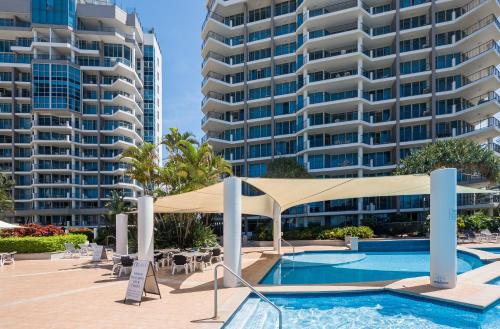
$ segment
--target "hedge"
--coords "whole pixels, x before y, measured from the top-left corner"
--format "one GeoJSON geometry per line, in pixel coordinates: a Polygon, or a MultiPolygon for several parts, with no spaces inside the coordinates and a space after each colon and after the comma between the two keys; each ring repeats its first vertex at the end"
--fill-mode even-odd
{"type": "MultiPolygon", "coordinates": [[[[347,235],[356,236],[362,239],[372,238],[374,234],[373,230],[366,226],[357,227],[353,226],[333,228],[328,228],[316,226],[314,227],[306,228],[302,228],[284,231],[282,236],[287,240],[331,240],[338,239],[342,240],[347,235]]],[[[261,225],[257,230],[257,231],[253,238],[255,240],[264,241],[268,241],[272,240],[272,227],[269,225],[261,225]]]]}
{"type": "Polygon", "coordinates": [[[64,243],[72,243],[76,245],[87,242],[87,237],[82,234],[71,234],[65,235],[43,237],[20,237],[0,238],[0,252],[11,252],[15,251],[18,253],[39,253],[50,252],[65,251],[64,243]]]}

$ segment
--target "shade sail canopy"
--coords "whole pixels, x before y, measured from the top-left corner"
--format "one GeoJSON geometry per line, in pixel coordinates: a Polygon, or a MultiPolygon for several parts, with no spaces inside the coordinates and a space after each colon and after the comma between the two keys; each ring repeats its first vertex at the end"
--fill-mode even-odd
{"type": "Polygon", "coordinates": [[[21,226],[13,224],[8,223],[3,221],[0,221],[0,229],[10,229],[21,228],[21,226]]]}
{"type": "MultiPolygon", "coordinates": [[[[335,179],[282,179],[260,178],[243,178],[241,179],[266,194],[252,197],[248,196],[242,196],[242,213],[263,216],[272,217],[273,202],[281,206],[281,212],[298,205],[315,202],[340,199],[383,196],[415,195],[430,194],[430,177],[426,175],[402,175],[400,176],[393,176],[335,179]]],[[[223,182],[205,188],[187,193],[160,198],[155,203],[155,213],[223,213],[223,182]]],[[[493,191],[466,187],[457,185],[457,193],[498,193],[493,191]]]]}

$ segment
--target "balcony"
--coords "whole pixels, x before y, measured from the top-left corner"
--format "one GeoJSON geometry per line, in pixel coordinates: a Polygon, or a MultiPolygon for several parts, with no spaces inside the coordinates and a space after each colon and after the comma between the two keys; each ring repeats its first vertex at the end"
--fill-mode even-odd
{"type": "Polygon", "coordinates": [[[323,7],[309,10],[308,17],[305,17],[304,20],[315,17],[329,14],[348,9],[353,8],[358,6],[358,0],[348,0],[350,1],[346,1],[323,7]]]}
{"type": "Polygon", "coordinates": [[[494,24],[498,28],[500,28],[500,22],[497,17],[493,15],[489,15],[481,19],[475,23],[466,28],[462,30],[456,31],[452,34],[448,33],[443,33],[436,35],[436,47],[442,46],[451,45],[465,38],[486,27],[494,24]]]}

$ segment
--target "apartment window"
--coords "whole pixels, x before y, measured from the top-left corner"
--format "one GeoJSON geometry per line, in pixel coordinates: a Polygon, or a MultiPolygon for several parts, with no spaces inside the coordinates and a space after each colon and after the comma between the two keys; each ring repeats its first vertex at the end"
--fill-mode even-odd
{"type": "Polygon", "coordinates": [[[430,112],[427,112],[427,103],[419,103],[417,104],[411,104],[400,106],[400,119],[402,120],[407,119],[418,118],[423,117],[427,115],[430,115],[430,112]]]}
{"type": "Polygon", "coordinates": [[[403,84],[401,85],[400,94],[401,97],[405,97],[419,95],[423,94],[428,92],[427,87],[427,81],[417,81],[415,82],[403,84]]]}
{"type": "Polygon", "coordinates": [[[400,20],[400,26],[401,30],[410,29],[427,25],[427,19],[426,15],[420,15],[422,16],[417,16],[404,19],[400,20]]]}
{"type": "Polygon", "coordinates": [[[287,101],[289,102],[284,102],[276,103],[275,106],[275,115],[284,115],[294,113],[297,111],[297,106],[295,101],[287,101]]]}
{"type": "Polygon", "coordinates": [[[419,140],[423,140],[427,139],[427,129],[426,125],[416,125],[414,126],[404,127],[400,128],[400,141],[403,142],[414,141],[419,140]]]}
{"type": "Polygon", "coordinates": [[[276,86],[275,95],[280,96],[278,95],[283,95],[293,93],[295,93],[297,88],[296,87],[296,83],[295,81],[291,81],[291,82],[282,83],[280,84],[276,84],[276,86]]]}
{"type": "Polygon", "coordinates": [[[437,114],[440,115],[449,114],[453,113],[453,109],[455,106],[455,111],[459,111],[462,110],[462,99],[458,98],[452,98],[454,99],[439,100],[437,103],[437,114]]]}
{"type": "Polygon", "coordinates": [[[269,143],[265,143],[263,144],[249,145],[249,153],[248,158],[252,158],[265,157],[271,156],[271,144],[269,143]]]}
{"type": "Polygon", "coordinates": [[[288,1],[280,3],[275,5],[275,16],[277,16],[287,14],[293,12],[295,12],[297,6],[296,5],[296,1],[294,0],[290,0],[292,1],[288,1]]]}
{"type": "Polygon", "coordinates": [[[230,26],[238,26],[244,24],[244,15],[243,13],[239,13],[239,14],[228,16],[224,18],[224,24],[230,26]]]}
{"type": "Polygon", "coordinates": [[[454,9],[450,9],[437,12],[435,16],[436,18],[436,23],[438,23],[450,21],[461,16],[461,8],[452,8],[454,9]]]}
{"type": "Polygon", "coordinates": [[[296,48],[296,43],[294,42],[286,44],[276,46],[275,51],[275,56],[278,56],[287,54],[295,52],[296,48]]]}
{"type": "Polygon", "coordinates": [[[269,105],[265,105],[267,106],[262,106],[249,108],[249,119],[256,119],[260,118],[269,117],[271,116],[271,106],[269,105]]]}
{"type": "Polygon", "coordinates": [[[399,0],[400,2],[400,7],[403,8],[409,7],[411,6],[415,6],[421,4],[422,4],[428,1],[429,0],[399,0]]]}
{"type": "Polygon", "coordinates": [[[248,138],[254,138],[269,137],[271,134],[271,125],[269,124],[265,124],[267,125],[263,125],[253,126],[249,127],[249,134],[248,138]]]}
{"type": "Polygon", "coordinates": [[[265,48],[267,49],[262,49],[250,52],[249,53],[249,61],[253,61],[262,59],[267,58],[269,58],[271,55],[271,48],[265,48]]]}
{"type": "Polygon", "coordinates": [[[271,36],[271,29],[264,29],[266,30],[261,30],[254,32],[249,33],[248,38],[248,42],[251,42],[268,38],[272,37],[271,36]]]}
{"type": "Polygon", "coordinates": [[[249,177],[260,177],[265,175],[267,171],[267,164],[263,163],[251,163],[253,164],[249,164],[249,177]]]}
{"type": "Polygon", "coordinates": [[[278,122],[275,123],[275,135],[286,135],[295,133],[297,130],[296,120],[293,120],[292,121],[278,122]]]}
{"type": "Polygon", "coordinates": [[[453,53],[455,54],[450,54],[438,56],[436,58],[436,65],[437,69],[452,67],[452,66],[457,65],[461,63],[461,57],[462,57],[460,53],[453,53]]]}
{"type": "Polygon", "coordinates": [[[275,67],[275,75],[281,75],[295,73],[296,69],[296,62],[287,62],[289,63],[277,64],[275,67]]]}
{"type": "Polygon", "coordinates": [[[249,80],[254,80],[266,78],[271,77],[271,67],[264,67],[266,68],[257,69],[249,71],[249,80]]]}
{"type": "Polygon", "coordinates": [[[249,100],[253,100],[263,98],[272,96],[271,95],[271,86],[265,86],[267,87],[263,87],[252,89],[249,90],[249,100]]]}
{"type": "Polygon", "coordinates": [[[453,90],[457,88],[461,87],[462,82],[462,78],[459,74],[454,76],[446,77],[437,79],[437,91],[439,92],[453,90]]]}
{"type": "Polygon", "coordinates": [[[427,66],[427,62],[426,59],[421,59],[419,60],[415,60],[407,62],[401,63],[400,64],[400,73],[403,74],[409,74],[422,72],[428,70],[427,66]]]}
{"type": "Polygon", "coordinates": [[[76,23],[76,1],[72,0],[32,0],[32,23],[47,24],[63,25],[75,27],[76,23]]]}
{"type": "Polygon", "coordinates": [[[427,47],[427,42],[426,37],[419,37],[421,38],[417,38],[409,40],[400,41],[400,46],[401,52],[413,51],[425,48],[427,47]]]}
{"type": "Polygon", "coordinates": [[[248,21],[249,23],[257,21],[266,19],[271,17],[271,7],[269,6],[249,11],[248,14],[248,21]]]}
{"type": "Polygon", "coordinates": [[[284,34],[294,33],[296,30],[296,23],[289,23],[291,24],[287,24],[278,26],[275,27],[275,36],[286,35],[284,34]]]}
{"type": "Polygon", "coordinates": [[[279,155],[292,154],[296,152],[296,142],[297,141],[294,140],[290,141],[280,141],[275,143],[275,155],[279,155]]]}

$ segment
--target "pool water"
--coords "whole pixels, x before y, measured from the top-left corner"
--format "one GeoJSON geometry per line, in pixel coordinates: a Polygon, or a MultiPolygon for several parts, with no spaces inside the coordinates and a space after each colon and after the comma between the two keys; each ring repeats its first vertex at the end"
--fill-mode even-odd
{"type": "MultiPolygon", "coordinates": [[[[498,329],[500,325],[500,305],[494,306],[484,312],[466,308],[453,306],[449,304],[432,302],[387,292],[378,293],[320,294],[270,294],[266,296],[282,310],[283,320],[283,328],[290,329],[320,329],[332,328],[373,329],[385,328],[426,329],[449,328],[471,328],[498,329]]],[[[246,328],[257,329],[278,329],[278,316],[276,310],[256,297],[252,296],[247,299],[224,327],[228,329],[246,328]]]]}
{"type": "Polygon", "coordinates": [[[495,279],[487,283],[492,285],[496,285],[500,286],[500,276],[495,279]]]}
{"type": "MultiPolygon", "coordinates": [[[[397,252],[347,252],[323,251],[321,252],[309,252],[299,253],[294,256],[287,254],[267,273],[260,283],[277,285],[286,284],[324,284],[394,280],[429,275],[430,261],[430,255],[428,251],[397,252]]],[[[473,269],[483,265],[479,258],[458,251],[457,265],[459,274],[473,269]]]]}
{"type": "Polygon", "coordinates": [[[500,248],[477,248],[480,250],[496,254],[500,254],[500,248]]]}

